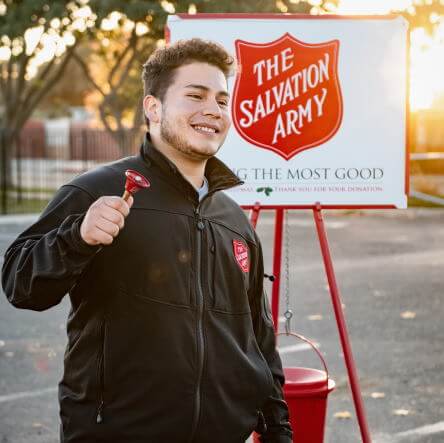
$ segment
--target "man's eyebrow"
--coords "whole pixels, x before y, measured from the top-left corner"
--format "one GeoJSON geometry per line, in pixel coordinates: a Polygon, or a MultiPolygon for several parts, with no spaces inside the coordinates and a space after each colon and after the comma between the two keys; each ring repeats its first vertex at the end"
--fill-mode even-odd
{"type": "MultiPolygon", "coordinates": [[[[199,89],[203,91],[208,92],[210,89],[206,86],[199,84],[189,84],[184,87],[187,88],[199,89]]],[[[217,92],[217,95],[222,95],[228,97],[229,97],[229,93],[223,90],[222,90],[217,92]]]]}

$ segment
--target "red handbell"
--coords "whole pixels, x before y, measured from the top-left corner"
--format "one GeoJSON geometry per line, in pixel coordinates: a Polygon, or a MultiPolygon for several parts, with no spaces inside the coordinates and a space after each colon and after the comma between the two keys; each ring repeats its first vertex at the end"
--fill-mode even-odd
{"type": "Polygon", "coordinates": [[[141,189],[150,187],[150,183],[143,175],[138,172],[134,170],[129,169],[125,171],[126,178],[127,177],[125,185],[125,191],[122,197],[125,201],[132,195],[141,189]]]}

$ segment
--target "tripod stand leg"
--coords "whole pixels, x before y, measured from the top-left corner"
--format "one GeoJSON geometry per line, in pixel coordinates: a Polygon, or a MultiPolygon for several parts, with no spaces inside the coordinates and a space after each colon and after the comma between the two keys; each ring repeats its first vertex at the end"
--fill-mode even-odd
{"type": "Polygon", "coordinates": [[[280,208],[276,208],[275,231],[274,242],[273,265],[273,273],[274,279],[272,289],[272,301],[271,305],[272,315],[275,331],[276,333],[278,329],[279,295],[281,276],[282,248],[283,231],[284,209],[280,208]]]}
{"type": "Polygon", "coordinates": [[[352,393],[363,443],[371,443],[371,439],[360,388],[356,368],[353,357],[339,293],[337,285],[327,239],[325,228],[321,212],[321,205],[317,204],[313,211],[315,221],[326,272],[332,301],[339,333],[352,393]]]}

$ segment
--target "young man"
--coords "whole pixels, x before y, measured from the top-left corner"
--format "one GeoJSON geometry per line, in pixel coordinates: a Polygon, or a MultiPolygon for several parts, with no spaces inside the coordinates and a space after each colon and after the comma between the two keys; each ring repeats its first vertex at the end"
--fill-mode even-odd
{"type": "Polygon", "coordinates": [[[36,223],[18,237],[5,254],[2,281],[8,300],[18,308],[44,310],[58,303],[69,292],[72,307],[68,321],[69,341],[65,355],[64,374],[59,387],[61,414],[61,439],[63,443],[242,443],[256,429],[265,443],[288,443],[292,442],[287,407],[282,397],[283,371],[278,353],[267,298],[263,291],[263,261],[260,243],[242,210],[221,191],[241,183],[228,167],[214,157],[224,140],[230,125],[227,80],[233,61],[223,48],[213,43],[193,39],[180,42],[154,53],[144,66],[144,110],[149,132],[138,156],[125,158],[82,175],[61,188],[36,223]],[[120,196],[124,187],[125,169],[135,169],[149,179],[151,187],[138,193],[128,204],[120,196]]]}

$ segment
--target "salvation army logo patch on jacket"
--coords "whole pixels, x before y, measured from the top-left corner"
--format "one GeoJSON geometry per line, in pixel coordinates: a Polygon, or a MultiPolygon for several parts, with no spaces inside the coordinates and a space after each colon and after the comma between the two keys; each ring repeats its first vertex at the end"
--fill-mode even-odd
{"type": "Polygon", "coordinates": [[[248,249],[247,245],[242,241],[240,240],[233,240],[233,246],[234,254],[236,261],[241,269],[244,273],[248,273],[249,272],[250,264],[248,249]]]}
{"type": "Polygon", "coordinates": [[[277,40],[266,43],[258,43],[239,40],[235,41],[237,57],[239,66],[234,89],[232,113],[233,121],[239,135],[251,144],[270,150],[288,160],[300,152],[323,144],[335,135],[341,124],[343,112],[342,97],[337,69],[340,41],[336,40],[319,43],[305,43],[287,33],[277,40]]]}

